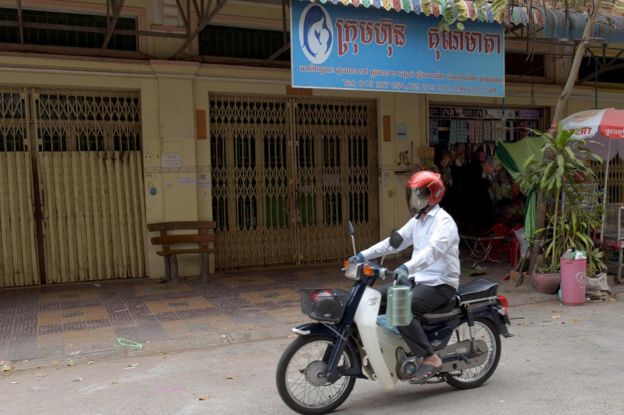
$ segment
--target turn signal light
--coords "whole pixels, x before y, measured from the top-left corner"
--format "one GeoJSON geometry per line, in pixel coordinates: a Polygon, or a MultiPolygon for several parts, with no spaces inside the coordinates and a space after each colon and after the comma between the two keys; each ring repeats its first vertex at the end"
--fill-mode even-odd
{"type": "Polygon", "coordinates": [[[362,270],[363,275],[367,276],[368,277],[374,276],[374,269],[369,265],[363,265],[362,270]]]}
{"type": "Polygon", "coordinates": [[[349,268],[350,264],[349,260],[347,259],[346,258],[343,262],[343,269],[345,269],[349,268]]]}

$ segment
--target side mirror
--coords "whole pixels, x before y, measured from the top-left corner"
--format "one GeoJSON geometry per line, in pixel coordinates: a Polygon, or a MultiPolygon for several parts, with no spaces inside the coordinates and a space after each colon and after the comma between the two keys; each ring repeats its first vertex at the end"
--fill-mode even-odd
{"type": "MultiPolygon", "coordinates": [[[[391,234],[389,239],[389,243],[392,248],[397,249],[400,247],[404,240],[402,236],[395,230],[393,230],[391,234]]],[[[385,254],[382,258],[380,263],[383,264],[386,255],[385,254]]]]}
{"type": "Polygon", "coordinates": [[[349,236],[354,236],[354,232],[355,233],[354,227],[351,221],[348,221],[348,230],[349,236]]]}
{"type": "Polygon", "coordinates": [[[395,230],[393,230],[391,234],[389,242],[391,247],[395,249],[397,249],[400,247],[404,240],[402,236],[395,230]]]}

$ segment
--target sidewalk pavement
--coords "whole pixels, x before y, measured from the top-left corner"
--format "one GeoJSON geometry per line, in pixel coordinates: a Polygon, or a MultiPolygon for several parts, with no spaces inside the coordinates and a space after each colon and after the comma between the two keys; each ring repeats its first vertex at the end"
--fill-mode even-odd
{"type": "MultiPolygon", "coordinates": [[[[305,288],[335,288],[348,289],[352,283],[343,276],[339,265],[332,264],[289,268],[235,271],[215,273],[206,284],[198,278],[184,278],[178,284],[164,284],[152,279],[122,280],[0,290],[0,361],[10,362],[11,370],[16,370],[48,365],[72,365],[80,361],[88,361],[114,354],[169,352],[290,336],[291,326],[310,320],[300,312],[298,289],[305,288]],[[118,345],[125,340],[140,344],[142,348],[118,345]]],[[[542,302],[558,302],[556,296],[540,294],[532,289],[529,282],[517,288],[511,281],[501,281],[510,268],[508,264],[499,265],[487,264],[486,274],[478,277],[462,275],[462,283],[475,278],[484,278],[499,282],[499,293],[506,295],[513,306],[542,302]]],[[[610,286],[623,293],[624,286],[610,286]]]]}

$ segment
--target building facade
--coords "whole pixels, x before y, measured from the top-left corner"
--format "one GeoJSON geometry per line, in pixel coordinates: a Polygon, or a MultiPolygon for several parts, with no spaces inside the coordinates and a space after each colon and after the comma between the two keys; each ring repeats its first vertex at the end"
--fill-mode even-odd
{"type": "MultiPolygon", "coordinates": [[[[313,263],[337,260],[350,253],[345,224],[353,220],[361,247],[373,242],[407,220],[403,186],[411,170],[431,154],[432,131],[454,117],[446,109],[497,110],[503,119],[513,119],[505,110],[530,115],[531,127],[544,128],[565,81],[573,50],[568,42],[535,42],[535,61],[526,61],[526,39],[507,37],[508,67],[505,99],[399,93],[299,89],[291,87],[287,30],[288,6],[279,1],[84,0],[80,1],[0,0],[0,281],[2,287],[163,275],[163,261],[149,241],[146,223],[185,220],[213,220],[217,222],[216,269],[313,263]]],[[[588,82],[574,89],[566,114],[593,107],[624,107],[624,96],[618,84],[588,82]]],[[[200,259],[189,256],[180,258],[181,275],[198,273],[200,259]]]]}

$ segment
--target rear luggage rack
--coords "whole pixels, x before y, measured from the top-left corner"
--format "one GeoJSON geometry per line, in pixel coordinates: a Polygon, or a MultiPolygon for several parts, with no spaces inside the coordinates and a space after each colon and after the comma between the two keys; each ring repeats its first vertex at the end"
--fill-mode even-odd
{"type": "Polygon", "coordinates": [[[493,297],[480,298],[464,301],[460,301],[459,305],[462,306],[467,305],[484,302],[486,302],[489,304],[498,302],[498,298],[499,297],[495,296],[493,297]]]}

